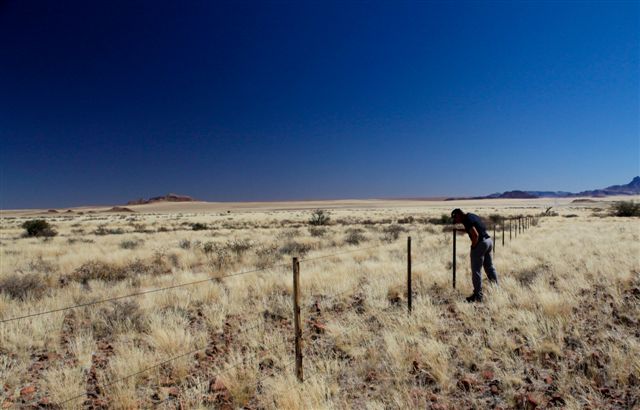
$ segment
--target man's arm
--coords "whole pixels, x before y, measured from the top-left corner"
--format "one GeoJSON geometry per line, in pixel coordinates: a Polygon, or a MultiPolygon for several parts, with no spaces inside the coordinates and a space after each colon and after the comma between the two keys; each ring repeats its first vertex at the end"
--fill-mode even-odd
{"type": "Polygon", "coordinates": [[[469,235],[471,239],[472,244],[471,247],[474,248],[475,248],[478,243],[479,238],[479,234],[475,227],[471,227],[471,228],[469,231],[469,235]]]}

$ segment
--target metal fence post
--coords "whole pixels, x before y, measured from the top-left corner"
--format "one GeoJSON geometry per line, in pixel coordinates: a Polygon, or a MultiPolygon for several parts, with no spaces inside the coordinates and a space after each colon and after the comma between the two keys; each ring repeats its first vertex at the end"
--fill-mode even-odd
{"type": "Polygon", "coordinates": [[[408,309],[408,313],[411,314],[412,310],[412,269],[411,264],[412,266],[411,249],[411,236],[408,236],[407,241],[407,293],[408,309]]]}
{"type": "Polygon", "coordinates": [[[303,382],[302,351],[302,333],[300,320],[299,291],[299,274],[300,270],[298,258],[294,256],[293,261],[293,295],[294,317],[295,345],[296,376],[299,382],[303,382]]]}

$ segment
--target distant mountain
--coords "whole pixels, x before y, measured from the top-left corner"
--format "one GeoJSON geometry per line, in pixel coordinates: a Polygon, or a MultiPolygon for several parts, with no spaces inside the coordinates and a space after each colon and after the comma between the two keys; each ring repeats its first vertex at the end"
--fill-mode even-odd
{"type": "Polygon", "coordinates": [[[142,198],[130,201],[128,201],[126,205],[139,205],[152,203],[159,202],[189,202],[196,201],[192,197],[170,193],[169,194],[162,196],[153,197],[148,199],[144,199],[142,198]]]}
{"type": "Polygon", "coordinates": [[[640,176],[636,176],[630,183],[623,185],[614,185],[601,189],[580,192],[571,196],[583,196],[600,197],[612,195],[635,195],[640,194],[640,176]]]}
{"type": "Polygon", "coordinates": [[[466,199],[519,198],[527,199],[534,198],[559,198],[582,197],[604,197],[614,195],[640,195],[640,176],[636,176],[628,184],[620,185],[613,185],[605,188],[585,191],[574,193],[563,191],[526,191],[518,190],[508,191],[501,193],[496,193],[485,196],[466,198],[447,198],[447,200],[466,199]]]}

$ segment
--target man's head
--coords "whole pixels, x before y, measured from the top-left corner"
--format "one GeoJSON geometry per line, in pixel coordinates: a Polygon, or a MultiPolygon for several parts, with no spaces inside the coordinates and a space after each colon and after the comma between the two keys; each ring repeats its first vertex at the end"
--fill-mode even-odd
{"type": "Polygon", "coordinates": [[[451,212],[451,215],[453,222],[457,224],[462,222],[463,219],[465,214],[464,213],[461,209],[457,208],[451,212]]]}

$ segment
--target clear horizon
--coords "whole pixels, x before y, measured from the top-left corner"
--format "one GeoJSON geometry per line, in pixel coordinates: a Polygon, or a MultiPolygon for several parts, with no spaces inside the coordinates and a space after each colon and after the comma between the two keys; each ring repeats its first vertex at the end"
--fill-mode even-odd
{"type": "Polygon", "coordinates": [[[313,3],[207,2],[177,5],[169,2],[79,2],[51,3],[37,1],[0,3],[0,33],[6,42],[0,53],[0,209],[61,208],[88,205],[115,205],[172,192],[203,200],[225,202],[327,199],[415,198],[487,195],[512,190],[577,192],[628,183],[640,170],[640,2],[530,2],[517,4],[494,2],[313,3]]]}

